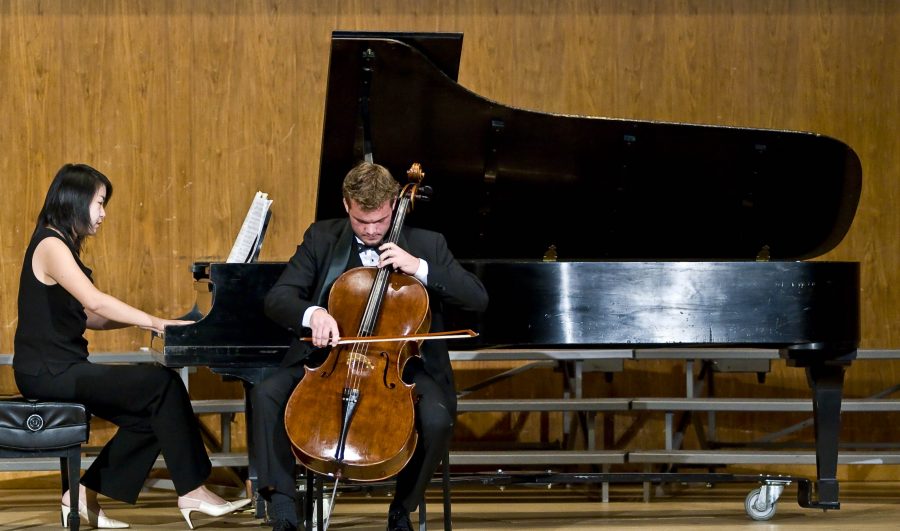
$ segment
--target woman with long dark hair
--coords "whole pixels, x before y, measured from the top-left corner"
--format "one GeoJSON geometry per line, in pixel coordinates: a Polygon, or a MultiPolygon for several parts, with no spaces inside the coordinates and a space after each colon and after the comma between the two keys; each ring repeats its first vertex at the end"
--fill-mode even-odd
{"type": "Polygon", "coordinates": [[[174,371],[157,365],[99,365],[88,361],[88,343],[83,334],[87,328],[101,330],[134,326],[162,333],[166,325],[186,323],[149,315],[95,288],[91,270],[82,263],[79,255],[85,238],[96,234],[106,216],[105,208],[112,195],[113,186],[104,174],[84,164],[65,164],[59,171],[51,184],[24,259],[18,297],[18,321],[14,344],[14,374],[20,392],[27,398],[78,402],[86,405],[92,414],[116,424],[119,428],[80,480],[79,508],[68,508],[68,492],[62,497],[62,519],[65,526],[69,512],[74,509],[95,528],[125,528],[129,525],[106,516],[98,503],[97,493],[133,504],[157,456],[162,452],[178,495],[178,507],[192,530],[191,513],[195,511],[214,516],[222,516],[248,504],[250,500],[227,502],[203,486],[212,469],[184,383],[174,371]]]}

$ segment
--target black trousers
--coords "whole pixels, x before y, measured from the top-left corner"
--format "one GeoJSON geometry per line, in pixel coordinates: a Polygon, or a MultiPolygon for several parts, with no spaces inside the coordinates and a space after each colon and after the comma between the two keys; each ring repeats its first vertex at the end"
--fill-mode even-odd
{"type": "MultiPolygon", "coordinates": [[[[411,512],[416,509],[449,444],[456,415],[456,397],[454,391],[443,389],[424,369],[420,360],[412,359],[404,368],[403,381],[416,384],[415,393],[419,397],[414,408],[418,442],[411,460],[398,475],[395,495],[391,507],[411,512]]],[[[253,409],[252,432],[254,451],[253,460],[257,470],[259,490],[266,497],[273,491],[295,498],[295,459],[284,426],[285,408],[291,393],[305,373],[304,365],[294,365],[280,370],[254,387],[251,392],[251,405],[253,409]]]]}
{"type": "Polygon", "coordinates": [[[15,378],[20,391],[26,398],[78,402],[84,404],[93,415],[112,422],[119,428],[80,480],[82,485],[103,495],[129,503],[136,501],[144,482],[160,452],[164,457],[177,493],[183,495],[202,485],[211,473],[211,464],[203,444],[198,422],[193,414],[188,393],[177,373],[161,366],[145,365],[105,365],[86,362],[73,365],[55,376],[46,371],[36,376],[15,372],[15,378]]]}

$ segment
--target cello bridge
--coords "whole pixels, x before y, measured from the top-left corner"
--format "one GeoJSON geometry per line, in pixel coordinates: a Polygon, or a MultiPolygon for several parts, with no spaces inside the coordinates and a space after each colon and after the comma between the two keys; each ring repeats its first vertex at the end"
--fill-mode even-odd
{"type": "Polygon", "coordinates": [[[361,365],[370,370],[374,370],[375,366],[369,359],[367,355],[361,352],[351,351],[348,356],[347,360],[347,364],[353,366],[357,366],[361,365]]]}

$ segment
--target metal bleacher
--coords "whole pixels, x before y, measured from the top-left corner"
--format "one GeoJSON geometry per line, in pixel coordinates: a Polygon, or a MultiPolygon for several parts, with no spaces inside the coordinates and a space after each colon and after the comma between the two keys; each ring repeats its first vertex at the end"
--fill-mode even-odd
{"type": "MultiPolygon", "coordinates": [[[[724,371],[767,372],[771,361],[779,358],[777,351],[751,350],[701,350],[696,352],[673,349],[652,350],[548,350],[522,351],[506,350],[450,352],[455,365],[476,361],[507,361],[521,363],[459,391],[459,413],[464,415],[494,412],[558,412],[564,415],[563,429],[568,431],[579,425],[584,429],[584,447],[544,448],[469,449],[450,452],[450,466],[484,467],[491,471],[506,467],[593,465],[608,471],[610,466],[626,464],[685,466],[815,464],[815,452],[795,448],[771,449],[717,448],[681,449],[684,426],[677,427],[675,421],[677,414],[701,413],[708,414],[706,428],[713,431],[716,413],[735,412],[812,413],[812,400],[800,398],[727,398],[700,396],[692,364],[698,362],[715,365],[715,369],[724,371]],[[583,374],[588,371],[617,372],[623,370],[624,360],[676,359],[685,361],[687,397],[588,398],[583,397],[583,374]],[[615,415],[630,412],[658,413],[665,417],[664,448],[605,449],[598,445],[595,430],[598,415],[615,415]],[[473,392],[534,369],[559,368],[565,376],[565,388],[559,398],[520,399],[502,398],[480,399],[466,398],[473,392]]],[[[246,409],[243,399],[192,400],[196,415],[220,415],[223,450],[209,454],[214,467],[245,467],[249,463],[245,451],[232,451],[229,443],[231,422],[246,409]]],[[[883,413],[900,411],[900,399],[891,398],[898,385],[868,398],[844,398],[841,413],[883,413]]],[[[838,463],[842,465],[900,464],[900,448],[891,449],[840,451],[838,463]]],[[[0,459],[0,471],[57,471],[59,463],[54,459],[0,459]]],[[[153,363],[151,352],[143,351],[94,354],[89,359],[96,363],[153,363]]],[[[871,361],[900,359],[899,350],[860,350],[858,359],[871,361]]],[[[0,366],[11,365],[12,354],[0,354],[0,366]]],[[[87,468],[94,458],[89,447],[81,463],[87,468]]],[[[188,369],[182,369],[182,377],[187,381],[188,369]]],[[[565,433],[563,438],[572,441],[572,433],[565,433]]],[[[165,466],[160,457],[155,466],[165,466]]],[[[609,498],[604,484],[604,500],[609,498]]]]}

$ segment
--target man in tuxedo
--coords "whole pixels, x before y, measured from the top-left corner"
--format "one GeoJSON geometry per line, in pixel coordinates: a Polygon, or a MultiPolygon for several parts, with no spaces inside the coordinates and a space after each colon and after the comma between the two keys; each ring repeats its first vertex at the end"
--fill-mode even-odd
{"type": "MultiPolygon", "coordinates": [[[[292,530],[298,527],[296,511],[295,460],[284,427],[284,410],[291,393],[304,374],[304,366],[312,358],[322,358],[322,349],[334,344],[340,336],[339,325],[326,309],[329,291],[336,278],[346,270],[361,266],[391,267],[396,272],[415,277],[425,285],[429,294],[433,331],[444,331],[443,306],[450,305],[469,311],[484,311],[489,298],[481,282],[456,261],[441,234],[405,226],[395,244],[382,242],[390,230],[393,210],[398,197],[399,183],[380,165],[364,162],[349,171],[343,182],[343,201],[348,217],[317,222],[310,226],[282,275],[266,297],[265,310],[267,316],[296,335],[277,373],[263,381],[252,390],[254,461],[257,468],[260,495],[268,502],[274,529],[292,530]],[[305,335],[313,337],[312,344],[296,339],[305,335]]],[[[411,359],[404,369],[403,380],[415,384],[416,403],[415,412],[419,438],[413,457],[398,475],[396,492],[388,513],[388,530],[411,530],[409,512],[415,510],[450,441],[457,405],[453,376],[446,344],[443,340],[423,341],[420,359],[411,359]]]]}

